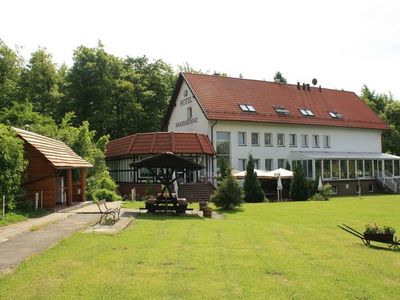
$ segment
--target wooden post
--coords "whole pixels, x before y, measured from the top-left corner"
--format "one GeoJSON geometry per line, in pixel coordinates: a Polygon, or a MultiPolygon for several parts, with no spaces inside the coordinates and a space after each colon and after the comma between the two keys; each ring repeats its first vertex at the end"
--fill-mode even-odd
{"type": "Polygon", "coordinates": [[[67,184],[68,192],[67,201],[67,205],[70,206],[72,205],[72,169],[67,169],[67,184]]]}
{"type": "Polygon", "coordinates": [[[82,202],[86,201],[86,168],[82,168],[80,169],[81,191],[81,200],[82,202]]]}

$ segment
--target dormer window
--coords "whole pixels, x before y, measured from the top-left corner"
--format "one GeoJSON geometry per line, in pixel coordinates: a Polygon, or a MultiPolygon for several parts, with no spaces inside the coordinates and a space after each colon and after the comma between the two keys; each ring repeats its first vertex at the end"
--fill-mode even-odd
{"type": "Polygon", "coordinates": [[[256,112],[255,108],[252,105],[248,104],[239,104],[240,107],[242,111],[247,112],[256,112]]]}
{"type": "Polygon", "coordinates": [[[330,112],[332,111],[328,112],[331,117],[335,119],[343,119],[343,115],[339,113],[335,112],[330,112]]]}
{"type": "Polygon", "coordinates": [[[315,116],[315,114],[309,109],[304,108],[300,108],[299,110],[303,116],[315,116]]]}
{"type": "Polygon", "coordinates": [[[284,107],[278,106],[279,107],[274,107],[275,110],[278,115],[289,115],[290,111],[289,113],[289,110],[285,109],[284,107]]]}

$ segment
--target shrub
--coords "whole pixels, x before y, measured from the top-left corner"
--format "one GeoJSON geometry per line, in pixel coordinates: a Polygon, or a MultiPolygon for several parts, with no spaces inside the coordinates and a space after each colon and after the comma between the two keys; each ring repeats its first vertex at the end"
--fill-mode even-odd
{"type": "Polygon", "coordinates": [[[244,198],[245,202],[263,202],[265,198],[265,195],[261,187],[261,185],[258,179],[257,178],[257,174],[254,170],[254,162],[252,157],[250,154],[249,158],[248,163],[246,167],[246,175],[244,183],[244,191],[245,195],[244,198]]]}
{"type": "Polygon", "coordinates": [[[109,202],[122,200],[122,197],[120,196],[116,193],[107,189],[98,189],[94,191],[92,195],[93,201],[105,200],[109,202]]]}
{"type": "Polygon", "coordinates": [[[367,234],[393,234],[396,232],[394,228],[390,226],[380,226],[375,223],[373,223],[365,225],[365,229],[364,233],[367,234]]]}
{"type": "Polygon", "coordinates": [[[300,164],[296,164],[293,169],[294,175],[291,183],[290,192],[290,196],[292,200],[297,201],[304,201],[308,199],[310,194],[310,185],[305,178],[302,165],[300,164]]]}
{"type": "Polygon", "coordinates": [[[322,191],[318,193],[316,193],[308,200],[321,201],[325,201],[329,200],[329,198],[333,195],[332,186],[329,184],[324,184],[323,187],[322,191]]]}
{"type": "Polygon", "coordinates": [[[225,158],[221,158],[220,161],[219,167],[219,171],[217,179],[218,182],[222,181],[230,174],[231,170],[231,169],[228,164],[225,158]]]}
{"type": "Polygon", "coordinates": [[[17,137],[16,133],[8,127],[0,124],[0,196],[2,199],[2,195],[6,195],[6,206],[8,210],[13,210],[15,207],[15,196],[19,193],[23,177],[23,173],[27,165],[27,163],[24,157],[24,152],[23,141],[17,137]]]}
{"type": "Polygon", "coordinates": [[[216,190],[211,197],[211,201],[218,207],[224,210],[232,209],[236,207],[240,207],[243,202],[243,192],[235,178],[231,174],[229,169],[227,177],[221,181],[216,190]]]}

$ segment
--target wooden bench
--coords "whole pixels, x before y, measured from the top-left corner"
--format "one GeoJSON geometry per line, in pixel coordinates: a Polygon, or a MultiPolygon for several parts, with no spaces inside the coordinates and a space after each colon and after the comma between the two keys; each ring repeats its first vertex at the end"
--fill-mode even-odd
{"type": "Polygon", "coordinates": [[[106,204],[106,200],[103,199],[96,202],[97,205],[101,214],[100,219],[98,223],[101,224],[102,224],[103,221],[107,221],[109,216],[110,216],[114,219],[113,220],[114,223],[120,219],[120,207],[112,208],[108,208],[106,204]]]}

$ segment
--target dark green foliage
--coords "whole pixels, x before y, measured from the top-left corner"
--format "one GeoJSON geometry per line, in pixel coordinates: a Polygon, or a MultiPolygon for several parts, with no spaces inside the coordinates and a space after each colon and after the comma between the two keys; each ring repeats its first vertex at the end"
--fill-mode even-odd
{"type": "Polygon", "coordinates": [[[0,197],[6,196],[6,205],[8,210],[11,210],[15,208],[15,198],[19,192],[23,177],[23,173],[27,165],[27,163],[24,158],[24,152],[23,141],[17,137],[15,132],[8,127],[0,124],[0,197]]]}
{"type": "Polygon", "coordinates": [[[244,198],[245,202],[263,202],[265,199],[265,195],[261,187],[261,185],[258,179],[257,178],[257,174],[254,170],[254,163],[252,155],[250,155],[248,161],[246,168],[246,175],[244,183],[244,191],[245,195],[244,198]]]}
{"type": "Polygon", "coordinates": [[[332,187],[329,183],[324,185],[322,191],[318,192],[317,192],[312,196],[308,199],[310,200],[317,201],[328,201],[331,196],[333,195],[332,187]]]}
{"type": "Polygon", "coordinates": [[[230,168],[227,176],[220,182],[216,190],[211,197],[211,201],[218,207],[224,210],[232,209],[238,207],[240,207],[243,202],[243,192],[235,178],[231,175],[230,168]]]}
{"type": "Polygon", "coordinates": [[[302,164],[296,164],[293,169],[294,175],[291,183],[290,192],[290,198],[295,201],[304,201],[308,199],[310,195],[310,185],[307,181],[304,175],[303,169],[301,165],[302,164]]]}
{"type": "Polygon", "coordinates": [[[228,164],[225,158],[220,158],[219,171],[218,181],[221,181],[225,179],[230,174],[231,170],[231,169],[228,164]]]}
{"type": "Polygon", "coordinates": [[[111,191],[103,188],[104,189],[98,189],[94,191],[91,195],[92,200],[95,201],[103,200],[103,199],[109,202],[122,200],[122,197],[111,191]]]}
{"type": "Polygon", "coordinates": [[[277,71],[274,77],[274,82],[285,83],[287,83],[286,77],[285,79],[282,74],[280,74],[282,73],[278,71],[278,73],[277,71]]]}

